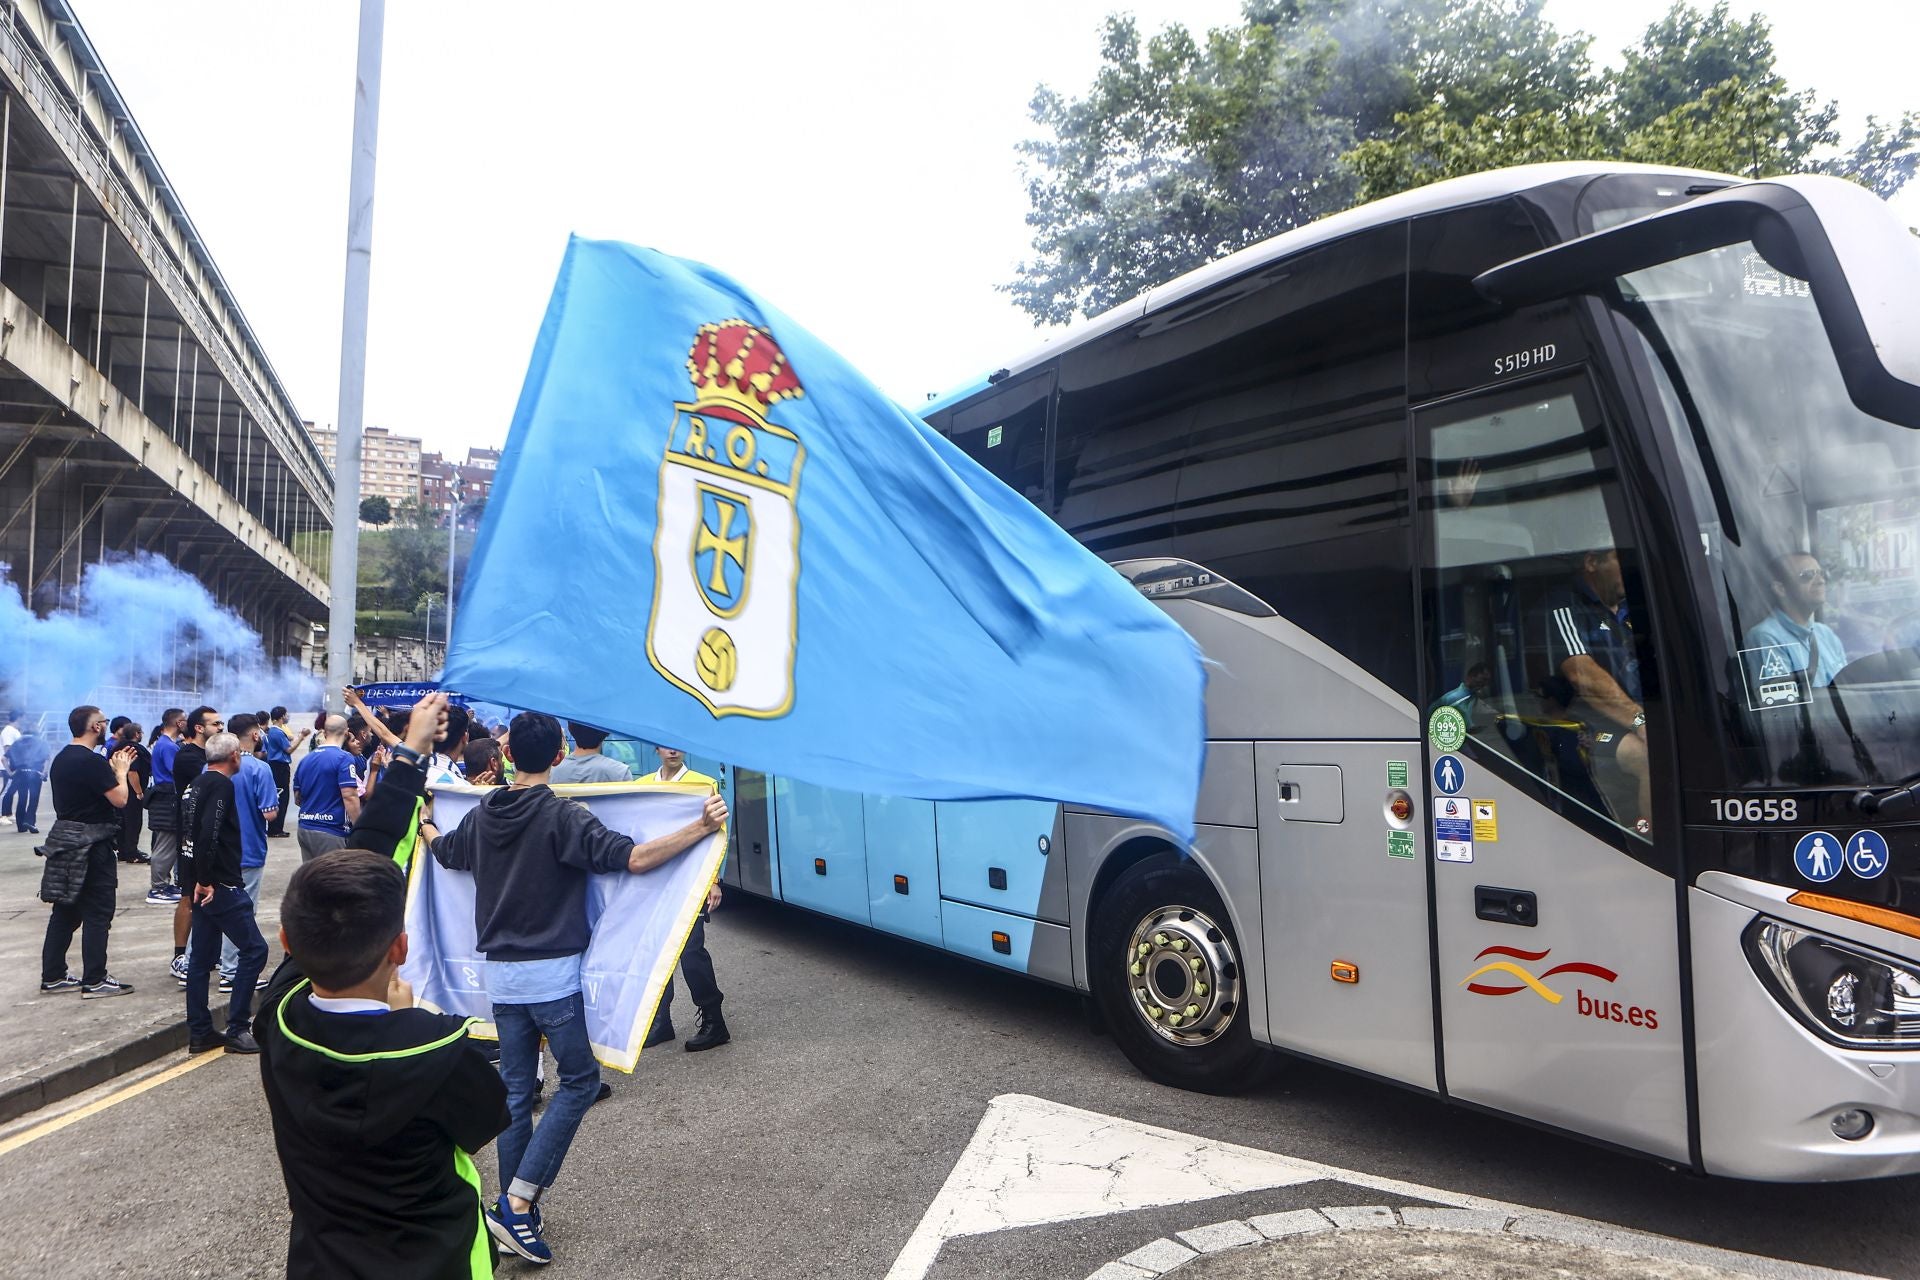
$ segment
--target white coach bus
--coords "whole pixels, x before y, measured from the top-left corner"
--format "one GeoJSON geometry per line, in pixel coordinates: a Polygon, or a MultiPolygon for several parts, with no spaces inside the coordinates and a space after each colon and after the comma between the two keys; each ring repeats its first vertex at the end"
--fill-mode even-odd
{"type": "Polygon", "coordinates": [[[1787,1181],[1920,1172],[1920,830],[1912,785],[1920,756],[1920,243],[1866,190],[1825,177],[1770,180],[1567,163],[1448,181],[1344,213],[1243,251],[1110,311],[926,412],[927,420],[1162,604],[1211,658],[1208,761],[1191,854],[1148,824],[1070,805],[885,800],[739,774],[735,885],[1088,992],[1131,1061],[1166,1084],[1223,1092],[1243,1086],[1282,1050],[1709,1173],[1787,1181]]]}

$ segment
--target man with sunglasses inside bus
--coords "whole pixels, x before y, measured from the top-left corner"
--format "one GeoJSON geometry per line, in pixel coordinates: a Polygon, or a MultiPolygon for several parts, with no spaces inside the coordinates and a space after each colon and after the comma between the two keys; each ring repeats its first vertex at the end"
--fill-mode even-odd
{"type": "Polygon", "coordinates": [[[1785,650],[1793,670],[1806,673],[1810,687],[1828,687],[1848,661],[1844,644],[1833,628],[1813,616],[1827,604],[1827,575],[1817,558],[1808,552],[1795,551],[1778,557],[1772,562],[1771,586],[1776,606],[1770,614],[1748,630],[1745,642],[1750,649],[1780,648],[1785,650]]]}

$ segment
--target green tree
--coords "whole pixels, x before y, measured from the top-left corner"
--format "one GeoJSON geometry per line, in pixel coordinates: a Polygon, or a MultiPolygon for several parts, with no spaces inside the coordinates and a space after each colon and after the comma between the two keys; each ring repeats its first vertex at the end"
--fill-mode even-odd
{"type": "Polygon", "coordinates": [[[1430,104],[1444,119],[1465,124],[1488,110],[1543,111],[1554,103],[1591,92],[1586,38],[1563,39],[1541,15],[1542,0],[1246,0],[1243,24],[1196,36],[1177,23],[1144,41],[1131,16],[1110,17],[1103,31],[1102,64],[1086,97],[1074,99],[1042,86],[1030,107],[1048,136],[1020,144],[1036,253],[1004,289],[1036,319],[1053,322],[1096,312],[1198,265],[1350,205],[1358,193],[1357,175],[1338,158],[1356,144],[1393,130],[1396,117],[1430,104]]]}
{"type": "Polygon", "coordinates": [[[413,602],[426,592],[444,592],[446,588],[447,533],[434,528],[417,507],[402,509],[410,518],[397,522],[385,533],[384,572],[386,599],[397,602],[413,602]]]}
{"type": "Polygon", "coordinates": [[[361,499],[359,507],[359,517],[362,522],[369,525],[382,526],[389,524],[393,519],[393,512],[388,499],[382,495],[375,495],[361,499]]]}
{"type": "Polygon", "coordinates": [[[1113,16],[1104,27],[1100,68],[1087,95],[1074,99],[1042,86],[1031,106],[1044,135],[1020,145],[1035,252],[1003,289],[1037,321],[1057,322],[1100,311],[1220,256],[1351,205],[1452,176],[1536,161],[1607,158],[1759,176],[1808,170],[1850,177],[1890,196],[1920,170],[1920,115],[1887,124],[1871,119],[1857,145],[1836,153],[1835,106],[1789,86],[1777,70],[1769,25],[1763,17],[1735,20],[1724,2],[1705,12],[1681,1],[1650,27],[1616,72],[1595,73],[1585,35],[1562,36],[1542,15],[1542,0],[1244,0],[1242,24],[1197,36],[1175,24],[1144,40],[1131,17],[1113,16]]]}
{"type": "Polygon", "coordinates": [[[1860,142],[1836,154],[1838,105],[1820,102],[1813,90],[1794,91],[1777,70],[1770,25],[1762,15],[1736,20],[1724,0],[1704,12],[1682,1],[1648,28],[1637,45],[1625,51],[1620,69],[1595,82],[1593,93],[1564,102],[1519,123],[1497,113],[1484,113],[1462,128],[1446,129],[1430,109],[1400,116],[1396,133],[1362,143],[1342,159],[1361,174],[1361,198],[1376,198],[1426,182],[1492,167],[1543,160],[1603,157],[1729,173],[1751,179],[1798,171],[1826,173],[1859,181],[1884,197],[1894,195],[1920,168],[1920,116],[1910,112],[1891,125],[1869,116],[1860,142]]]}
{"type": "Polygon", "coordinates": [[[1859,181],[1886,199],[1898,192],[1920,172],[1920,112],[1905,112],[1898,121],[1890,125],[1873,116],[1868,116],[1861,141],[1839,155],[1817,163],[1813,170],[1859,181]]]}
{"type": "Polygon", "coordinates": [[[1709,91],[1735,81],[1746,87],[1740,105],[1754,134],[1770,134],[1784,163],[1798,168],[1814,148],[1839,143],[1832,127],[1838,115],[1837,103],[1818,104],[1812,89],[1794,93],[1778,73],[1769,22],[1758,12],[1743,22],[1732,18],[1727,0],[1720,0],[1706,13],[1680,2],[1647,28],[1639,44],[1625,51],[1621,69],[1614,75],[1608,108],[1622,129],[1633,133],[1700,101],[1709,91]]]}

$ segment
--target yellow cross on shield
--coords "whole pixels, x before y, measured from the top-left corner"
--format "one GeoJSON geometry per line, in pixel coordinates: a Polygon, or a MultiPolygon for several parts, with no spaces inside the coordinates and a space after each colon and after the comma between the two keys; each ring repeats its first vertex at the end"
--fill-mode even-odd
{"type": "Polygon", "coordinates": [[[655,590],[647,637],[648,659],[662,676],[697,699],[715,716],[736,715],[771,718],[786,715],[793,703],[800,527],[796,504],[804,448],[794,434],[735,404],[677,403],[675,421],[661,469],[659,505],[654,537],[655,590]]]}

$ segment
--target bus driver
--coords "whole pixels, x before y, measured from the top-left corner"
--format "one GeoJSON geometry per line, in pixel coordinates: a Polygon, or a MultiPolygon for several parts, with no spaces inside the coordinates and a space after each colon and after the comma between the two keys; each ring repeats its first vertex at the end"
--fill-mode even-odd
{"type": "Polygon", "coordinates": [[[1827,604],[1827,576],[1818,559],[1808,552],[1792,552],[1773,560],[1771,590],[1776,602],[1772,613],[1749,629],[1745,640],[1749,648],[1780,648],[1786,650],[1794,670],[1805,672],[1812,688],[1829,686],[1849,660],[1840,636],[1828,625],[1813,616],[1827,604]]]}
{"type": "Polygon", "coordinates": [[[1631,825],[1643,836],[1650,834],[1650,791],[1642,681],[1635,637],[1629,618],[1623,575],[1616,548],[1585,551],[1573,581],[1549,594],[1545,612],[1547,650],[1550,660],[1549,691],[1586,727],[1592,761],[1612,760],[1634,783],[1638,810],[1631,825]]]}

